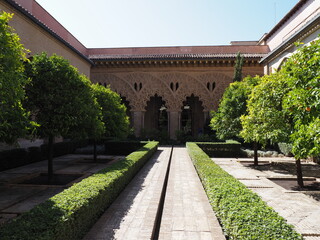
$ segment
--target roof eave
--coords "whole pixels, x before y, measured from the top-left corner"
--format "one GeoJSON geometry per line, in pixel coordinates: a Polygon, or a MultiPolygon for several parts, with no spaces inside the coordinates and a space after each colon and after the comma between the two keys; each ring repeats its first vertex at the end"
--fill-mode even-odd
{"type": "Polygon", "coordinates": [[[291,47],[294,43],[299,41],[305,37],[306,33],[308,33],[310,34],[314,32],[318,29],[320,29],[320,13],[319,13],[303,27],[286,40],[280,45],[261,59],[260,63],[264,63],[265,62],[271,58],[273,58],[279,54],[282,51],[291,47]]]}
{"type": "Polygon", "coordinates": [[[56,33],[50,29],[50,28],[40,21],[25,9],[15,2],[16,1],[10,0],[5,0],[8,4],[27,17],[47,32],[52,36],[62,43],[78,55],[83,59],[92,65],[94,65],[94,63],[86,56],[79,51],[69,43],[61,37],[56,33]]]}
{"type": "Polygon", "coordinates": [[[264,41],[265,41],[271,37],[281,26],[287,22],[287,20],[301,8],[308,0],[301,0],[283,17],[270,31],[270,32],[264,35],[261,40],[264,41]]]}
{"type": "MultiPolygon", "coordinates": [[[[186,56],[180,57],[175,56],[171,57],[170,56],[162,57],[156,57],[158,56],[150,57],[146,56],[140,57],[132,56],[124,57],[120,57],[122,56],[112,58],[111,56],[107,58],[101,57],[102,58],[97,57],[95,58],[91,57],[90,59],[95,62],[96,61],[104,61],[108,62],[117,61],[184,61],[205,60],[221,60],[226,59],[228,60],[236,58],[236,54],[232,54],[234,55],[224,56],[206,56],[200,57],[202,56],[192,57],[184,57],[186,56]]],[[[246,59],[254,59],[259,60],[265,56],[267,54],[259,54],[255,55],[247,56],[243,57],[246,59]]]]}

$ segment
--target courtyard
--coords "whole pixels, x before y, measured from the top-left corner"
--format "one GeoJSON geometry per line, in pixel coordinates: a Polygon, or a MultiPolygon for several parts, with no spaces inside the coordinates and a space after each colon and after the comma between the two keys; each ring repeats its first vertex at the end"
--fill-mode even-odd
{"type": "MultiPolygon", "coordinates": [[[[225,239],[226,237],[220,222],[211,207],[200,180],[185,147],[181,146],[160,146],[157,151],[120,194],[85,235],[83,239],[89,240],[98,239],[225,239]]],[[[319,220],[320,206],[319,198],[320,189],[299,189],[278,184],[275,180],[296,180],[296,176],[287,166],[285,170],[280,166],[294,164],[293,158],[283,157],[274,158],[270,157],[260,157],[258,166],[254,166],[252,158],[212,158],[213,161],[251,190],[259,195],[262,199],[290,224],[306,239],[320,239],[320,233],[317,224],[319,220]]],[[[46,161],[36,163],[0,172],[1,185],[0,189],[1,193],[0,206],[1,225],[3,226],[13,219],[83,179],[112,164],[124,158],[124,156],[99,155],[99,162],[92,162],[92,155],[74,154],[55,158],[55,174],[79,174],[78,178],[66,184],[41,185],[27,184],[28,179],[46,170],[47,165],[46,161]]],[[[319,165],[309,162],[303,162],[305,181],[319,182],[318,174],[320,170],[319,165]]]]}
{"type": "Polygon", "coordinates": [[[0,240],[61,240],[144,239],[289,240],[320,240],[320,106],[320,2],[316,0],[275,0],[273,13],[268,4],[252,0],[230,4],[226,1],[170,3],[127,4],[99,0],[94,4],[70,0],[61,4],[47,0],[2,0],[0,6],[0,240]],[[197,36],[199,41],[190,45],[180,44],[149,45],[152,40],[162,37],[188,41],[197,36]],[[248,29],[245,38],[222,45],[214,40],[237,31],[236,39],[248,29]],[[106,44],[113,37],[119,37],[116,43],[141,37],[139,44],[114,46],[106,44]],[[73,35],[77,30],[71,26],[80,26],[81,34],[95,43],[91,46],[82,43],[73,35]],[[258,32],[274,13],[275,23],[270,25],[267,33],[258,32]],[[64,26],[64,17],[70,17],[77,22],[64,26]],[[276,24],[277,6],[281,6],[281,20],[276,24]],[[166,29],[173,32],[158,35],[168,19],[166,29]],[[255,40],[246,40],[251,32],[256,32],[255,40]],[[216,32],[217,24],[224,27],[216,32]],[[227,27],[229,18],[233,25],[227,27]],[[208,44],[200,44],[203,38],[208,44]]]}

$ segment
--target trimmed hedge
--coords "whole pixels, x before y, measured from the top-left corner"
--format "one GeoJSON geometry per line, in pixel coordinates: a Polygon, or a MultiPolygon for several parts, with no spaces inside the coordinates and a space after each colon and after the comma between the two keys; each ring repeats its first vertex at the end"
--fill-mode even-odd
{"type": "Polygon", "coordinates": [[[3,171],[8,169],[17,167],[30,163],[27,150],[22,148],[15,148],[17,149],[5,150],[0,152],[0,171],[3,171]]]}
{"type": "Polygon", "coordinates": [[[187,143],[187,148],[190,156],[197,170],[199,176],[205,189],[211,205],[218,217],[227,236],[231,239],[235,239],[239,240],[244,239],[258,240],[262,239],[293,240],[302,239],[302,237],[296,232],[291,225],[287,224],[285,219],[280,216],[257,195],[236,179],[230,175],[213,162],[206,153],[202,151],[196,143],[187,143]]]}
{"type": "Polygon", "coordinates": [[[278,143],[278,147],[281,153],[282,153],[286,156],[290,156],[291,157],[293,156],[292,151],[292,144],[289,143],[285,143],[281,142],[283,143],[278,143]]]}
{"type": "Polygon", "coordinates": [[[196,142],[197,145],[207,154],[211,157],[240,157],[244,155],[241,151],[241,143],[240,143],[236,141],[229,140],[225,142],[196,142]]]}
{"type": "Polygon", "coordinates": [[[68,240],[71,239],[81,239],[104,211],[114,200],[139,170],[155,152],[158,146],[158,142],[149,142],[140,149],[127,156],[126,158],[110,166],[87,178],[58,194],[7,224],[0,228],[0,235],[2,240],[9,240],[60,239],[68,240]]]}
{"type": "Polygon", "coordinates": [[[148,142],[145,141],[106,141],[105,144],[105,154],[112,155],[127,155],[135,151],[140,148],[148,142]]]}

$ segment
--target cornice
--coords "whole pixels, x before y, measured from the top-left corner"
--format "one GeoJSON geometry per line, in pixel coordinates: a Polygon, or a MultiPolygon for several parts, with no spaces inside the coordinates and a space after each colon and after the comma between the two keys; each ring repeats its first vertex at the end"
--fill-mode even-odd
{"type": "Polygon", "coordinates": [[[312,19],[303,27],[286,40],[280,45],[261,59],[260,63],[265,63],[266,61],[270,61],[278,57],[279,56],[288,49],[292,48],[293,47],[295,42],[299,42],[319,29],[320,29],[320,14],[318,14],[312,19]]]}

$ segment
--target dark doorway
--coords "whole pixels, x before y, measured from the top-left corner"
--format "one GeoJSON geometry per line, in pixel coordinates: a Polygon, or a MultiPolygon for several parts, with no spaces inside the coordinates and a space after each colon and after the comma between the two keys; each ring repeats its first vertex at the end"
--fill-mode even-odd
{"type": "Polygon", "coordinates": [[[157,130],[161,132],[168,132],[168,115],[166,110],[165,101],[161,100],[163,99],[157,95],[156,95],[152,97],[151,97],[147,104],[144,120],[144,129],[147,131],[157,130]]]}
{"type": "Polygon", "coordinates": [[[133,127],[133,122],[131,112],[130,102],[127,100],[126,101],[126,97],[121,97],[122,101],[122,105],[123,103],[126,107],[126,113],[129,118],[130,123],[130,127],[133,127]]]}
{"type": "Polygon", "coordinates": [[[203,110],[202,103],[199,99],[199,97],[195,97],[193,94],[185,99],[187,100],[183,102],[183,105],[181,115],[181,130],[186,134],[196,137],[199,135],[203,134],[204,123],[205,119],[204,118],[204,114],[203,110]]]}

